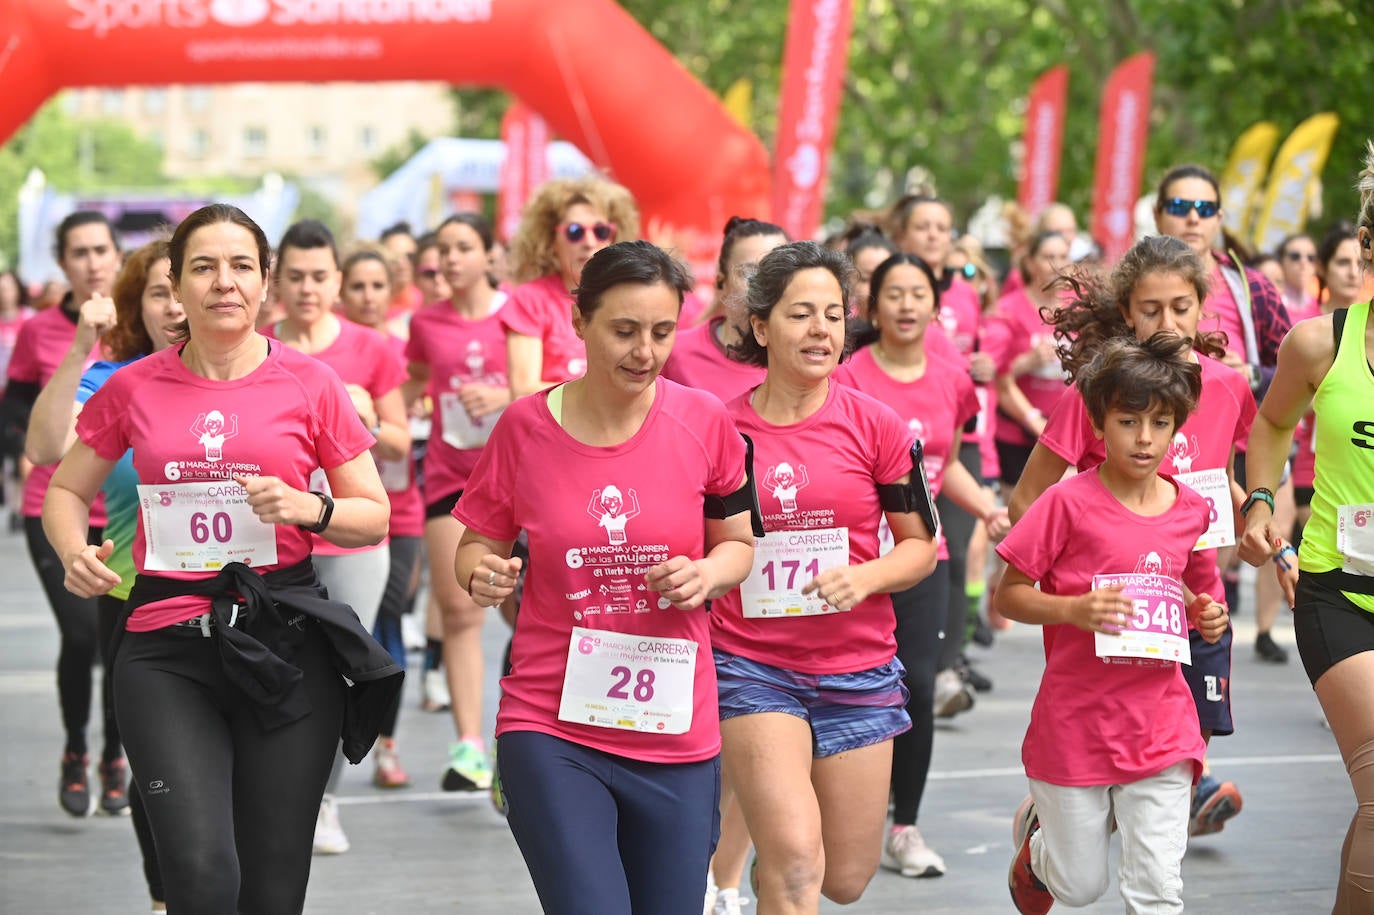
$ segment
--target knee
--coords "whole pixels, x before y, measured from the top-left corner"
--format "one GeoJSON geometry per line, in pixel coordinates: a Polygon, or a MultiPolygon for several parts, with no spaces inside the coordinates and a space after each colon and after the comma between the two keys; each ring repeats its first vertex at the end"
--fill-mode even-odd
{"type": "Polygon", "coordinates": [[[1101,879],[1063,881],[1051,879],[1044,881],[1055,900],[1069,907],[1086,907],[1101,899],[1109,888],[1109,879],[1104,872],[1101,879]]]}
{"type": "Polygon", "coordinates": [[[461,636],[480,629],[485,617],[485,609],[478,606],[464,594],[458,599],[446,601],[440,605],[442,630],[445,637],[461,636]]]}
{"type": "Polygon", "coordinates": [[[847,868],[836,873],[826,872],[821,892],[828,899],[840,905],[849,905],[859,900],[876,872],[877,865],[875,861],[871,867],[863,868],[847,868]]]}
{"type": "Polygon", "coordinates": [[[758,853],[758,867],[759,891],[761,895],[770,896],[776,894],[793,905],[814,904],[821,891],[824,874],[823,852],[818,841],[814,846],[790,846],[785,848],[771,849],[758,853]]]}

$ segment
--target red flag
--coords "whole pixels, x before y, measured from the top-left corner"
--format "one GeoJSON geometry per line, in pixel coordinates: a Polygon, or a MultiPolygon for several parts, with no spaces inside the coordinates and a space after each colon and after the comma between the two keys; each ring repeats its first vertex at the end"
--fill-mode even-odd
{"type": "Polygon", "coordinates": [[[1023,210],[1033,218],[1045,206],[1057,199],[1068,77],[1067,66],[1059,65],[1048,70],[1035,81],[1028,94],[1024,140],[1024,159],[1018,199],[1023,210]]]}
{"type": "Polygon", "coordinates": [[[794,238],[812,238],[820,222],[830,153],[838,115],[839,101],[847,65],[848,45],[852,23],[852,0],[791,0],[783,67],[778,128],[773,165],[772,218],[794,238]]]}
{"type": "Polygon", "coordinates": [[[547,145],[549,137],[547,125],[542,117],[517,100],[508,107],[502,121],[501,136],[506,145],[505,156],[501,170],[498,204],[499,237],[510,240],[518,227],[522,210],[533,190],[548,179],[547,145]]]}
{"type": "Polygon", "coordinates": [[[1099,118],[1099,142],[1096,156],[1092,234],[1102,248],[1104,261],[1113,263],[1130,248],[1134,237],[1134,207],[1140,192],[1147,141],[1154,56],[1151,52],[1143,52],[1129,58],[1117,67],[1108,80],[1102,100],[1099,118]]]}

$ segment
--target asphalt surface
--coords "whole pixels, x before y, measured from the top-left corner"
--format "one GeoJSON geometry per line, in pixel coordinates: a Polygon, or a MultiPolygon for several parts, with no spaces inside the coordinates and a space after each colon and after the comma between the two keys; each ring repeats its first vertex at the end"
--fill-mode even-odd
{"type": "MultiPolygon", "coordinates": [[[[1255,658],[1253,615],[1246,606],[1238,617],[1232,686],[1238,733],[1214,742],[1211,760],[1215,774],[1238,784],[1245,809],[1221,834],[1194,841],[1184,862],[1184,898],[1190,912],[1253,915],[1330,912],[1340,847],[1354,804],[1345,772],[1293,650],[1288,665],[1265,664],[1255,658]]],[[[20,536],[0,529],[0,731],[4,736],[4,766],[0,768],[0,913],[138,913],[150,910],[128,818],[70,818],[55,803],[61,736],[55,685],[56,629],[20,536]]],[[[482,795],[448,794],[438,789],[452,727],[447,715],[419,711],[419,677],[411,676],[399,730],[400,755],[414,782],[410,789],[383,791],[371,786],[372,761],[344,772],[340,812],[353,849],[342,856],[314,858],[306,913],[461,913],[507,915],[540,911],[526,871],[505,823],[482,795]]],[[[970,712],[940,726],[920,824],[929,844],[944,856],[949,872],[941,878],[913,880],[880,869],[854,913],[1013,913],[1006,887],[1012,813],[1027,790],[1018,754],[1042,663],[1039,632],[1019,625],[999,636],[993,649],[972,648],[973,662],[996,682],[970,712]]],[[[488,667],[486,707],[489,724],[495,713],[494,670],[506,637],[505,625],[494,615],[483,633],[488,667]]],[[[1081,912],[1120,912],[1122,903],[1114,885],[1103,899],[1081,912]]],[[[1275,634],[1279,643],[1292,649],[1292,629],[1285,613],[1275,634]]],[[[822,912],[841,911],[825,901],[822,912]]]]}

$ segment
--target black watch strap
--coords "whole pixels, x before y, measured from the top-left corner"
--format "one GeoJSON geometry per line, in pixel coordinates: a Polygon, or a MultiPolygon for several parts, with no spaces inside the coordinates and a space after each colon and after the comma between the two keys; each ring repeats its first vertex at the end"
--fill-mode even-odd
{"type": "Polygon", "coordinates": [[[330,495],[319,491],[311,491],[312,495],[319,497],[322,503],[321,512],[316,522],[312,525],[297,525],[303,529],[315,534],[320,534],[324,532],[330,523],[334,509],[334,501],[330,495]]]}

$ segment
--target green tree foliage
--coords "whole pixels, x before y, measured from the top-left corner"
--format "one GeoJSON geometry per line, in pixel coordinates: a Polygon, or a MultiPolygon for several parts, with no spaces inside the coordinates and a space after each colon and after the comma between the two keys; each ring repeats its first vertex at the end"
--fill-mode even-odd
{"type": "Polygon", "coordinates": [[[49,184],[77,193],[113,188],[131,189],[165,187],[162,150],[153,142],[139,137],[127,126],[115,121],[74,122],[64,114],[58,102],[50,101],[0,149],[0,204],[0,255],[13,263],[18,253],[18,192],[32,168],[41,168],[49,184]]]}
{"type": "MultiPolygon", "coordinates": [[[[884,204],[900,193],[911,168],[926,168],[962,218],[991,194],[1014,197],[1017,184],[1015,149],[1023,128],[1025,92],[1038,73],[1060,62],[1070,67],[1069,105],[1060,182],[1061,194],[1086,220],[1090,207],[1101,88],[1115,65],[1138,50],[1154,50],[1157,64],[1144,191],[1172,164],[1194,160],[1220,171],[1235,137],[1256,120],[1273,119],[1285,132],[1316,111],[1335,110],[1343,122],[1325,172],[1323,223],[1354,212],[1353,183],[1366,136],[1374,132],[1374,95],[1362,89],[1373,35],[1351,0],[959,0],[854,0],[854,23],[842,109],[832,160],[827,214],[842,217],[853,209],[884,204]]],[[[741,78],[752,80],[755,99],[752,128],[772,146],[788,0],[759,0],[745,5],[721,0],[623,0],[625,8],[717,95],[741,78]]]]}

